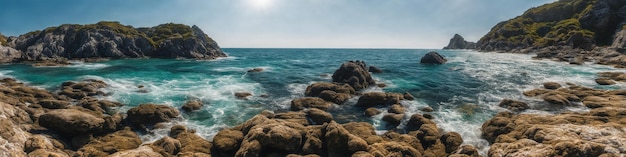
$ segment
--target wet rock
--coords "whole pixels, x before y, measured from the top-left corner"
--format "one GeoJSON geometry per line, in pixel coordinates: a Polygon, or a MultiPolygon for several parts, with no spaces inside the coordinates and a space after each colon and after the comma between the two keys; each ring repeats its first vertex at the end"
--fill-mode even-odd
{"type": "Polygon", "coordinates": [[[447,59],[446,59],[442,56],[436,52],[430,52],[426,54],[421,58],[420,63],[425,64],[443,64],[447,62],[447,59]]]}
{"type": "Polygon", "coordinates": [[[394,127],[399,125],[404,117],[404,114],[400,114],[390,113],[389,114],[385,114],[382,119],[382,120],[386,122],[389,126],[394,127]]]}
{"type": "Polygon", "coordinates": [[[307,97],[303,98],[297,98],[291,101],[291,110],[293,111],[297,111],[302,110],[306,108],[315,108],[323,110],[326,110],[331,107],[331,104],[325,101],[324,99],[315,97],[307,97]]]}
{"type": "Polygon", "coordinates": [[[333,116],[329,113],[322,110],[320,110],[316,108],[310,108],[310,109],[306,111],[306,114],[307,118],[311,120],[313,122],[310,124],[320,124],[327,123],[333,120],[333,116]]]}
{"type": "Polygon", "coordinates": [[[480,155],[475,147],[471,145],[462,145],[459,150],[454,153],[454,154],[465,155],[469,156],[470,157],[480,157],[480,155]]]}
{"type": "Polygon", "coordinates": [[[366,88],[370,85],[374,85],[375,83],[369,72],[365,69],[366,65],[365,62],[359,61],[351,61],[342,64],[339,69],[334,72],[332,76],[333,82],[342,83],[347,83],[356,90],[360,90],[366,88]]]}
{"type": "Polygon", "coordinates": [[[400,104],[396,104],[394,105],[393,105],[389,108],[388,113],[403,114],[404,114],[405,110],[405,108],[400,104]]]}
{"type": "Polygon", "coordinates": [[[613,80],[608,78],[598,78],[594,80],[596,81],[595,82],[600,85],[613,85],[617,83],[613,80]]]}
{"type": "Polygon", "coordinates": [[[544,101],[548,102],[552,104],[561,105],[565,106],[566,105],[571,105],[571,103],[567,98],[562,95],[555,93],[549,93],[541,97],[545,100],[544,101]]]}
{"type": "Polygon", "coordinates": [[[173,138],[169,137],[166,136],[158,140],[151,144],[153,151],[156,147],[156,150],[159,150],[163,156],[176,155],[180,152],[182,145],[180,141],[173,138]]]}
{"type": "Polygon", "coordinates": [[[530,108],[530,107],[527,103],[515,100],[508,99],[504,99],[497,105],[504,108],[506,108],[512,111],[519,112],[530,108]]]}
{"type": "Polygon", "coordinates": [[[408,92],[406,92],[403,94],[403,98],[407,100],[414,100],[415,99],[413,95],[408,92]]]}
{"type": "Polygon", "coordinates": [[[364,140],[369,144],[379,143],[384,141],[384,139],[376,134],[375,129],[370,123],[364,122],[349,122],[351,123],[342,124],[342,126],[352,134],[364,140]]]}
{"type": "Polygon", "coordinates": [[[543,83],[544,88],[549,89],[557,89],[561,87],[562,86],[558,83],[554,82],[545,82],[547,83],[543,83]]]}
{"type": "Polygon", "coordinates": [[[371,117],[378,114],[382,113],[381,111],[375,108],[371,107],[369,108],[367,108],[364,113],[366,116],[371,117]]]}
{"type": "Polygon", "coordinates": [[[143,104],[139,106],[128,110],[127,115],[128,113],[127,119],[132,123],[138,125],[144,124],[151,125],[162,122],[168,122],[172,118],[179,116],[179,112],[174,108],[164,105],[147,104],[143,104]]]}
{"type": "Polygon", "coordinates": [[[121,151],[129,150],[138,148],[142,144],[141,140],[137,134],[128,128],[118,131],[114,133],[100,137],[98,137],[91,141],[86,145],[79,149],[76,154],[80,156],[107,156],[114,153],[121,151]]]}
{"type": "Polygon", "coordinates": [[[321,93],[320,93],[319,97],[327,101],[329,101],[338,104],[342,104],[349,99],[352,98],[352,95],[344,93],[337,93],[333,91],[329,90],[326,90],[321,93]]]}
{"type": "Polygon", "coordinates": [[[386,106],[400,103],[400,99],[401,100],[405,99],[403,95],[398,93],[389,93],[375,92],[371,92],[369,93],[365,93],[360,97],[355,106],[360,107],[367,107],[382,106],[386,106]]]}
{"type": "Polygon", "coordinates": [[[351,134],[344,128],[340,125],[333,121],[327,125],[324,137],[326,142],[326,148],[328,148],[328,156],[331,157],[350,156],[354,153],[360,151],[367,151],[368,145],[366,141],[356,136],[351,134]]]}
{"type": "Polygon", "coordinates": [[[534,89],[530,91],[523,92],[523,95],[526,96],[532,97],[545,94],[546,93],[550,92],[549,90],[541,89],[534,89]]]}
{"type": "Polygon", "coordinates": [[[62,109],[67,107],[70,103],[66,101],[54,100],[49,99],[45,100],[40,100],[38,104],[45,108],[52,109],[62,109]]]}
{"type": "Polygon", "coordinates": [[[40,125],[49,129],[68,135],[82,134],[87,133],[99,131],[102,128],[105,121],[103,118],[95,116],[91,114],[87,113],[74,109],[56,109],[48,112],[40,116],[38,121],[40,125]]]}
{"type": "Polygon", "coordinates": [[[377,67],[373,66],[369,66],[369,70],[367,71],[374,73],[382,73],[383,71],[383,70],[377,67]]]}
{"type": "Polygon", "coordinates": [[[244,137],[244,134],[240,131],[238,130],[226,129],[219,132],[218,133],[213,139],[213,143],[214,145],[218,150],[234,154],[234,152],[238,150],[244,137]]]}
{"type": "MultiPolygon", "coordinates": [[[[211,154],[211,148],[213,147],[212,143],[194,133],[196,131],[183,131],[185,132],[180,132],[176,135],[175,139],[181,142],[181,146],[179,154],[188,154],[192,153],[211,154]]],[[[178,127],[177,130],[182,130],[182,128],[178,127]]],[[[174,130],[174,128],[171,129],[174,130]]],[[[172,132],[169,133],[172,134],[172,132]]]]}
{"type": "Polygon", "coordinates": [[[434,110],[432,107],[428,106],[426,107],[425,107],[419,110],[426,112],[433,112],[434,110]]]}
{"type": "Polygon", "coordinates": [[[406,125],[406,128],[404,128],[408,131],[413,131],[417,130],[424,124],[436,124],[431,120],[422,115],[418,114],[413,114],[410,118],[406,125]]]}
{"type": "Polygon", "coordinates": [[[319,97],[327,101],[332,102],[337,104],[341,104],[352,97],[352,94],[355,94],[355,90],[350,85],[346,84],[329,83],[323,82],[318,82],[320,83],[315,83],[307,87],[305,94],[306,96],[315,97],[319,97]]]}
{"type": "Polygon", "coordinates": [[[189,101],[185,103],[182,107],[182,109],[186,112],[190,112],[201,109],[203,105],[203,103],[201,101],[197,100],[191,100],[193,101],[189,101]]]}
{"type": "Polygon", "coordinates": [[[237,99],[247,100],[248,98],[246,97],[252,96],[252,94],[248,92],[238,92],[234,94],[237,99]]]}
{"type": "Polygon", "coordinates": [[[289,111],[291,112],[279,113],[275,114],[274,119],[281,119],[290,122],[297,123],[303,125],[308,125],[309,123],[306,116],[306,113],[302,112],[303,111],[297,112],[293,112],[289,111]]]}
{"type": "Polygon", "coordinates": [[[449,154],[457,150],[463,142],[463,140],[460,134],[456,132],[449,132],[445,134],[444,134],[439,138],[446,147],[445,151],[449,154]]]}

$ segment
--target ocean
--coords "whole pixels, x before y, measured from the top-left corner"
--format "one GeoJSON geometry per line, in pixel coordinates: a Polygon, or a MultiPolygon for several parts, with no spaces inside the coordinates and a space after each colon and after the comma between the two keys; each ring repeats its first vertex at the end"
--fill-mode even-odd
{"type": "MultiPolygon", "coordinates": [[[[572,83],[596,88],[611,89],[626,88],[626,83],[608,86],[598,86],[594,81],[597,72],[614,71],[626,72],[626,70],[588,63],[582,66],[546,60],[534,60],[531,55],[523,54],[487,53],[464,50],[388,49],[258,49],[228,48],[223,50],[230,56],[216,60],[139,59],[127,59],[90,63],[74,62],[71,66],[53,67],[35,67],[24,64],[10,64],[0,65],[0,77],[12,77],[30,85],[54,91],[59,89],[61,82],[89,79],[103,80],[111,86],[103,90],[111,94],[100,98],[120,102],[126,105],[119,110],[122,112],[144,103],[164,104],[179,108],[187,101],[197,99],[202,101],[205,105],[201,110],[188,113],[181,112],[183,116],[166,125],[182,124],[196,130],[198,134],[210,139],[221,129],[239,124],[264,110],[279,111],[288,111],[291,99],[303,97],[306,87],[315,82],[330,82],[332,74],[343,62],[354,60],[365,61],[368,66],[375,66],[383,70],[383,73],[372,74],[377,82],[386,84],[385,88],[373,87],[364,90],[364,92],[409,92],[417,99],[401,102],[407,109],[406,120],[414,113],[425,113],[419,110],[430,105],[435,111],[431,113],[437,124],[446,131],[453,131],[461,133],[466,144],[472,144],[484,153],[488,148],[488,143],[480,138],[480,128],[483,123],[497,113],[507,110],[496,106],[502,99],[509,98],[529,102],[534,109],[524,112],[549,114],[565,111],[582,111],[587,110],[581,105],[563,108],[555,108],[537,98],[524,97],[521,92],[541,87],[544,82],[572,83]],[[448,63],[441,65],[424,65],[419,63],[420,58],[429,51],[437,51],[448,59],[448,63]],[[237,99],[233,94],[237,92],[248,92],[254,94],[247,100],[237,99]],[[246,71],[255,68],[263,68],[262,72],[254,73],[246,71]],[[141,90],[137,86],[145,86],[141,90]]],[[[359,97],[355,97],[342,105],[335,105],[330,111],[338,122],[348,122],[355,121],[372,123],[381,134],[388,129],[381,120],[382,114],[370,118],[363,115],[364,109],[353,107],[359,97]]],[[[144,141],[153,141],[167,135],[169,129],[165,128],[141,135],[144,141]]]]}

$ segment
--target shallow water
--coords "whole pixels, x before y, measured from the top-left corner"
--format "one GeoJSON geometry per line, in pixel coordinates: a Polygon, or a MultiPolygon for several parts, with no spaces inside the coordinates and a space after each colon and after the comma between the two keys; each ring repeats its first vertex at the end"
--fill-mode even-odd
{"type": "MultiPolygon", "coordinates": [[[[90,78],[103,80],[111,86],[105,90],[113,94],[102,98],[124,103],[123,111],[143,103],[167,104],[178,108],[188,100],[199,99],[206,104],[200,111],[184,113],[183,117],[169,124],[185,124],[210,140],[221,128],[232,126],[242,122],[264,110],[281,111],[288,110],[291,99],[304,96],[304,90],[311,83],[323,81],[330,82],[332,73],[345,61],[354,60],[363,60],[369,65],[381,68],[385,72],[373,75],[377,82],[387,84],[385,88],[372,87],[365,91],[408,92],[415,96],[417,100],[401,102],[408,108],[407,118],[413,113],[422,113],[419,109],[429,106],[436,110],[431,114],[435,116],[437,124],[446,131],[455,131],[462,134],[466,144],[473,144],[484,152],[488,147],[488,143],[480,138],[480,125],[504,108],[497,107],[498,102],[505,98],[519,99],[529,102],[536,108],[544,108],[551,112],[558,112],[564,110],[581,110],[582,106],[562,109],[553,109],[536,99],[521,96],[523,91],[541,87],[542,82],[553,81],[563,84],[569,82],[590,87],[614,89],[626,87],[625,83],[609,86],[597,86],[593,80],[597,72],[612,71],[626,71],[599,65],[588,65],[578,66],[544,60],[533,60],[531,55],[517,54],[483,53],[468,51],[456,51],[436,50],[448,59],[448,63],[443,65],[419,65],[419,58],[431,50],[375,49],[224,49],[230,57],[209,61],[162,59],[137,59],[115,60],[96,63],[83,63],[77,62],[70,66],[62,67],[34,67],[22,64],[0,65],[0,77],[12,77],[32,85],[55,91],[63,81],[78,81],[90,78]],[[248,100],[235,99],[235,92],[249,92],[254,95],[248,100]],[[264,68],[262,73],[246,73],[251,68],[264,68]],[[142,85],[147,92],[140,92],[138,85],[142,85]]],[[[337,105],[330,111],[339,122],[358,121],[372,122],[380,131],[386,129],[384,123],[380,121],[382,115],[369,118],[362,115],[362,110],[349,106],[357,101],[357,97],[343,105],[337,105]]],[[[154,134],[141,135],[145,141],[155,140],[167,134],[168,129],[157,129],[154,134]]]]}

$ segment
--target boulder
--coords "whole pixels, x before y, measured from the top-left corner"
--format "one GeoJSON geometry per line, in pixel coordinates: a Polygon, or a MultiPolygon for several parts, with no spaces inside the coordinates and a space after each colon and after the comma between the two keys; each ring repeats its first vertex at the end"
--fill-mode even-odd
{"type": "Polygon", "coordinates": [[[238,92],[234,94],[236,98],[244,100],[245,100],[249,99],[246,97],[252,96],[252,94],[248,92],[238,92]]]}
{"type": "Polygon", "coordinates": [[[446,153],[450,154],[451,153],[455,151],[460,147],[463,142],[463,140],[460,134],[456,132],[450,132],[443,134],[440,138],[441,142],[446,146],[446,153]]]}
{"type": "Polygon", "coordinates": [[[373,66],[369,66],[369,67],[368,71],[372,73],[382,73],[383,71],[383,70],[377,67],[373,66]]]}
{"type": "Polygon", "coordinates": [[[558,83],[554,82],[545,82],[547,83],[543,83],[544,88],[549,89],[557,89],[561,87],[562,86],[558,83]]]}
{"type": "Polygon", "coordinates": [[[168,122],[172,118],[178,117],[179,113],[177,109],[165,105],[145,104],[141,105],[130,109],[127,112],[128,115],[127,118],[130,122],[136,125],[140,125],[144,124],[151,125],[162,122],[168,122]]]}
{"type": "Polygon", "coordinates": [[[45,108],[52,109],[61,109],[65,108],[70,105],[70,103],[66,101],[55,100],[48,99],[44,100],[40,100],[38,104],[45,108]]]}
{"type": "Polygon", "coordinates": [[[338,104],[342,104],[349,99],[352,98],[352,95],[344,93],[337,93],[334,91],[329,90],[325,90],[320,93],[319,97],[327,101],[329,101],[338,104]]]}
{"type": "Polygon", "coordinates": [[[306,88],[305,96],[317,97],[324,91],[328,90],[333,91],[337,93],[351,94],[355,94],[355,91],[353,87],[347,84],[334,83],[322,82],[318,82],[310,85],[306,88]]]}
{"type": "Polygon", "coordinates": [[[430,52],[426,54],[421,58],[420,63],[425,64],[443,64],[447,62],[447,59],[446,59],[441,55],[436,52],[430,52]]]}
{"type": "Polygon", "coordinates": [[[230,152],[234,153],[234,152],[238,150],[244,137],[244,134],[240,131],[238,130],[226,129],[217,133],[213,139],[213,143],[215,147],[216,148],[221,151],[230,152]]]}
{"type": "Polygon", "coordinates": [[[504,99],[497,105],[504,108],[506,108],[512,111],[519,112],[530,108],[530,107],[527,103],[515,100],[508,99],[504,99]]]}
{"type": "Polygon", "coordinates": [[[613,85],[617,83],[613,80],[608,78],[598,78],[594,80],[596,81],[595,82],[600,85],[613,85]]]}
{"type": "Polygon", "coordinates": [[[376,84],[369,72],[365,69],[366,65],[364,61],[351,61],[342,64],[333,74],[332,77],[333,82],[342,83],[347,83],[356,90],[360,90],[366,88],[370,85],[374,85],[376,84]]]}
{"type": "Polygon", "coordinates": [[[396,127],[397,126],[401,123],[403,118],[404,118],[404,114],[400,114],[390,113],[389,114],[385,114],[382,119],[384,121],[388,124],[388,126],[392,127],[396,127]]]}
{"type": "Polygon", "coordinates": [[[381,143],[378,143],[371,145],[369,150],[367,152],[372,155],[369,156],[409,156],[413,157],[422,156],[423,154],[409,144],[402,142],[385,142],[381,143]]]}
{"type": "Polygon", "coordinates": [[[310,108],[310,109],[306,111],[306,117],[312,121],[311,124],[322,124],[327,123],[333,120],[333,116],[329,113],[319,109],[315,108],[310,108]]]}
{"type": "Polygon", "coordinates": [[[333,121],[326,125],[324,139],[325,137],[326,148],[329,148],[327,153],[329,157],[337,157],[350,156],[356,152],[361,151],[367,151],[368,145],[366,141],[352,134],[342,126],[337,123],[333,121]]]}
{"type": "Polygon", "coordinates": [[[78,150],[76,153],[79,156],[107,156],[120,151],[130,150],[138,148],[142,143],[142,142],[138,135],[134,132],[129,129],[131,128],[127,128],[101,137],[98,137],[92,140],[87,144],[78,150]]]}
{"type": "MultiPolygon", "coordinates": [[[[181,146],[179,154],[190,154],[190,153],[194,154],[198,153],[205,154],[211,154],[211,148],[213,147],[212,143],[194,133],[195,131],[191,132],[189,131],[185,131],[183,132],[179,132],[176,135],[175,139],[179,141],[180,141],[181,146]]],[[[188,130],[185,128],[180,128],[180,127],[175,129],[177,129],[177,131],[184,130],[188,130]]],[[[174,128],[170,129],[174,131],[174,128]]],[[[171,131],[170,134],[174,134],[171,131]]]]}
{"type": "Polygon", "coordinates": [[[386,106],[400,103],[400,99],[401,100],[405,99],[403,95],[398,93],[389,93],[375,92],[372,92],[368,93],[364,93],[359,99],[356,105],[354,106],[361,107],[367,107],[382,106],[386,106]]]}
{"type": "Polygon", "coordinates": [[[55,110],[52,110],[40,116],[38,121],[39,125],[58,132],[67,135],[72,135],[90,133],[96,132],[101,130],[105,121],[103,118],[95,116],[91,114],[83,112],[79,110],[73,109],[59,109],[55,110]]]}
{"type": "Polygon", "coordinates": [[[405,110],[405,108],[400,104],[395,104],[393,105],[389,108],[388,113],[403,114],[404,114],[405,110]]]}
{"type": "Polygon", "coordinates": [[[176,155],[180,152],[182,145],[180,141],[176,139],[167,136],[158,140],[151,144],[152,148],[160,151],[163,156],[176,155]]]}
{"type": "Polygon", "coordinates": [[[330,108],[331,106],[332,105],[324,100],[325,99],[314,97],[305,97],[303,98],[297,98],[291,101],[291,110],[293,111],[297,111],[302,110],[306,108],[315,108],[323,110],[326,110],[330,108]]]}
{"type": "Polygon", "coordinates": [[[201,101],[197,100],[191,100],[193,101],[189,101],[185,103],[182,107],[183,111],[188,112],[190,112],[201,109],[203,105],[203,103],[201,101]]]}
{"type": "Polygon", "coordinates": [[[560,94],[554,93],[549,93],[542,96],[543,100],[552,104],[561,105],[571,105],[571,103],[568,99],[568,98],[560,94]]]}
{"type": "Polygon", "coordinates": [[[371,117],[378,114],[382,113],[381,111],[376,108],[370,107],[371,108],[367,108],[364,113],[366,116],[371,117]]]}
{"type": "Polygon", "coordinates": [[[422,108],[419,110],[426,112],[433,112],[434,110],[432,107],[428,106],[423,108],[422,108]]]}
{"type": "Polygon", "coordinates": [[[427,124],[435,124],[433,121],[420,114],[413,114],[410,118],[406,125],[405,129],[410,132],[410,131],[414,131],[419,129],[422,125],[427,124]]]}
{"type": "Polygon", "coordinates": [[[146,145],[145,145],[135,149],[120,151],[110,155],[110,157],[127,157],[131,156],[136,157],[148,157],[159,156],[163,156],[163,155],[156,152],[150,147],[146,145]]]}
{"type": "Polygon", "coordinates": [[[403,96],[405,98],[403,99],[410,100],[414,100],[415,99],[413,95],[408,92],[405,92],[403,96]]]}

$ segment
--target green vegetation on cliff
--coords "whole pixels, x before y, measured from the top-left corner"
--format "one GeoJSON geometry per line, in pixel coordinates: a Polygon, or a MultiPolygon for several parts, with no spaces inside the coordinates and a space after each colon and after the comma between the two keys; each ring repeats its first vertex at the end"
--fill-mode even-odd
{"type": "MultiPolygon", "coordinates": [[[[46,33],[61,34],[67,33],[68,31],[73,32],[86,32],[94,30],[109,30],[119,34],[134,38],[141,37],[147,39],[155,48],[166,39],[179,38],[188,39],[186,38],[194,37],[194,34],[192,28],[186,25],[182,24],[176,24],[172,23],[162,24],[154,27],[140,28],[135,28],[131,26],[127,25],[123,25],[116,21],[101,21],[95,24],[80,25],[78,24],[66,24],[56,27],[49,27],[40,32],[40,30],[34,31],[24,34],[25,36],[38,35],[42,32],[46,33]],[[62,28],[68,28],[72,30],[60,29],[62,28]]],[[[2,40],[1,36],[0,40],[2,40]]]]}
{"type": "Polygon", "coordinates": [[[593,45],[604,46],[610,44],[615,29],[623,27],[621,25],[617,26],[622,19],[616,18],[612,16],[612,12],[617,12],[613,3],[619,4],[623,2],[609,2],[605,0],[559,0],[559,1],[529,9],[522,15],[500,23],[493,27],[478,43],[478,49],[485,50],[507,50],[534,47],[538,48],[557,45],[568,45],[577,48],[589,48],[593,45]],[[608,21],[606,26],[595,23],[604,21],[608,21]],[[607,16],[604,10],[609,10],[607,16]]]}

